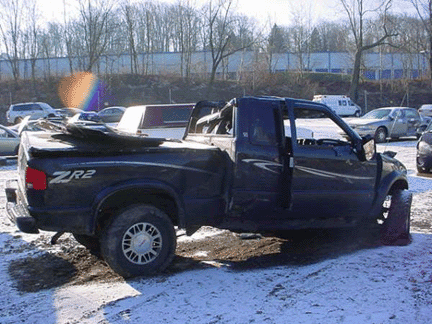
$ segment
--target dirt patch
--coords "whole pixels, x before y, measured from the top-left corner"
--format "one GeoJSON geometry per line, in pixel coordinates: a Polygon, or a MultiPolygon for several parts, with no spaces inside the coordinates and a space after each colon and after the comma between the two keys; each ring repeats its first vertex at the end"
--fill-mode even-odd
{"type": "MultiPolygon", "coordinates": [[[[234,271],[239,271],[285,265],[298,266],[318,262],[323,259],[332,258],[361,249],[378,246],[371,233],[356,234],[352,231],[342,231],[338,230],[322,231],[298,231],[290,233],[290,238],[286,239],[278,237],[263,237],[259,235],[241,235],[225,231],[218,235],[199,240],[192,240],[178,243],[176,257],[170,266],[158,276],[164,276],[186,271],[211,267],[227,267],[234,271]]],[[[49,242],[40,240],[33,243],[34,247],[47,249],[47,252],[11,262],[8,270],[15,283],[17,289],[26,292],[33,292],[66,285],[80,285],[90,282],[94,283],[123,281],[124,279],[111,270],[105,262],[80,245],[71,237],[67,237],[58,242],[64,246],[60,251],[48,251],[53,249],[49,242]]]]}

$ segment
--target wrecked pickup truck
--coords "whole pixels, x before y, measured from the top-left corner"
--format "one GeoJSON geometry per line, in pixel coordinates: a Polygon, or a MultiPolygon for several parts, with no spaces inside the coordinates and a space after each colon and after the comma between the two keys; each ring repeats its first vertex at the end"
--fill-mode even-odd
{"type": "Polygon", "coordinates": [[[7,184],[7,213],[22,232],[36,233],[40,230],[72,233],[79,243],[100,254],[113,270],[125,277],[151,274],[164,269],[174,257],[176,246],[176,228],[185,229],[188,236],[204,225],[240,232],[257,232],[274,235],[296,229],[380,226],[381,238],[385,244],[409,244],[411,194],[408,190],[407,172],[404,166],[390,155],[377,153],[373,139],[362,138],[325,105],[304,100],[270,97],[244,97],[225,102],[202,101],[195,105],[182,140],[119,135],[114,130],[81,126],[67,127],[60,132],[23,132],[18,159],[19,179],[7,184]],[[297,132],[297,127],[314,130],[310,132],[297,132]],[[338,130],[343,130],[347,136],[341,137],[338,130]]]}

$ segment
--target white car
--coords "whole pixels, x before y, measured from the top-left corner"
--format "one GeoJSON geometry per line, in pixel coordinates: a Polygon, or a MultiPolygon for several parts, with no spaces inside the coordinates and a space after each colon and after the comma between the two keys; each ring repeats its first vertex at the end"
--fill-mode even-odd
{"type": "Polygon", "coordinates": [[[335,113],[341,116],[352,116],[359,117],[361,114],[361,107],[356,104],[348,97],[344,95],[315,95],[312,101],[324,104],[331,108],[335,113]]]}
{"type": "Polygon", "coordinates": [[[11,124],[16,124],[20,122],[27,116],[31,116],[31,119],[35,119],[49,117],[60,117],[59,113],[53,108],[49,104],[42,102],[30,102],[26,103],[19,103],[10,105],[9,109],[6,113],[7,122],[11,124]]]}
{"type": "Polygon", "coordinates": [[[423,120],[426,125],[424,128],[424,130],[427,126],[432,120],[432,104],[423,104],[418,110],[419,113],[423,120]]]}
{"type": "Polygon", "coordinates": [[[186,103],[182,104],[165,104],[143,105],[130,107],[126,109],[116,128],[119,131],[123,133],[138,135],[146,134],[150,137],[161,138],[169,138],[180,139],[183,137],[192,110],[195,105],[191,103],[186,103]]]}
{"type": "Polygon", "coordinates": [[[432,104],[424,104],[418,109],[419,114],[425,117],[432,117],[432,104]]]}

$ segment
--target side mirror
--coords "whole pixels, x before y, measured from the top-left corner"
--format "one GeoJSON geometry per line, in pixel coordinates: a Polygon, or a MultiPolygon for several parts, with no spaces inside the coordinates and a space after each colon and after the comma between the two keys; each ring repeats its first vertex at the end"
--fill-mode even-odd
{"type": "Polygon", "coordinates": [[[363,138],[363,146],[362,144],[364,156],[365,161],[369,161],[373,159],[375,157],[376,151],[376,147],[375,140],[371,137],[373,136],[369,135],[363,138]]]}

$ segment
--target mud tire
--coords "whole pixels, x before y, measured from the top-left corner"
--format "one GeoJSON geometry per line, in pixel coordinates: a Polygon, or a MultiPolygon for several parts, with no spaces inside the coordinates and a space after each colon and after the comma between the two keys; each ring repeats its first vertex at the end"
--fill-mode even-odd
{"type": "Polygon", "coordinates": [[[174,257],[176,246],[176,235],[173,224],[167,214],[152,205],[140,204],[132,205],[121,211],[117,215],[113,220],[103,231],[101,237],[101,250],[103,258],[114,271],[126,278],[151,275],[163,270],[170,264],[174,257]]]}
{"type": "Polygon", "coordinates": [[[410,212],[412,200],[412,193],[407,190],[397,190],[392,194],[391,203],[389,208],[387,217],[384,221],[381,233],[381,240],[384,245],[404,246],[411,243],[410,226],[410,212]]]}

